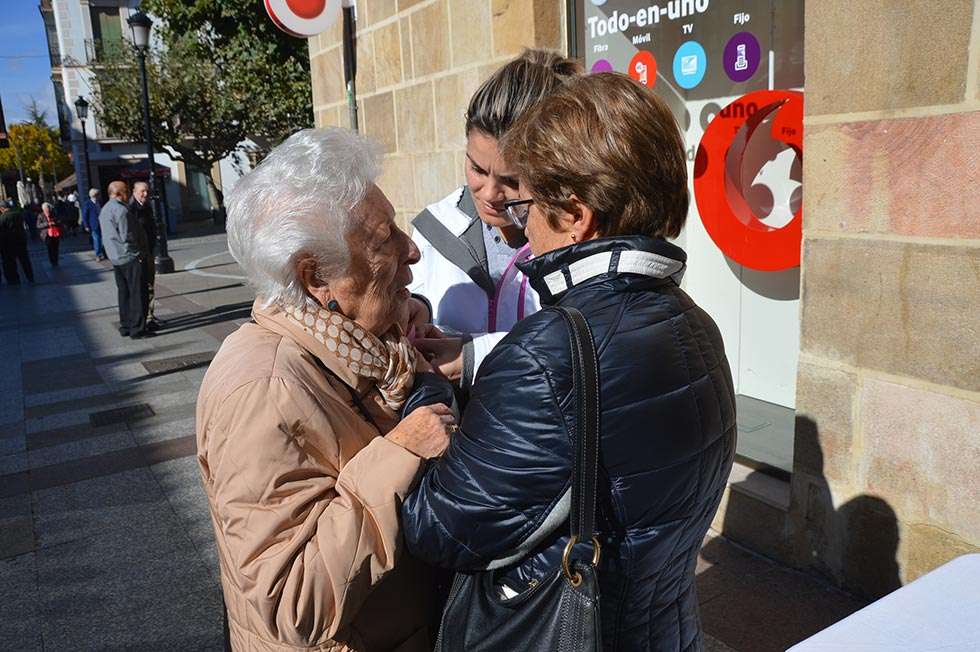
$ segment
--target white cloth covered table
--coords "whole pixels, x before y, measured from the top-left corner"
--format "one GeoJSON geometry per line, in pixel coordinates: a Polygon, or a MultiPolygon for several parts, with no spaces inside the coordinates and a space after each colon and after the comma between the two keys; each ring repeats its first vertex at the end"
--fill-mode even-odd
{"type": "Polygon", "coordinates": [[[860,610],[826,629],[792,647],[789,652],[906,652],[940,651],[945,652],[980,652],[980,554],[967,554],[955,559],[860,610]]]}

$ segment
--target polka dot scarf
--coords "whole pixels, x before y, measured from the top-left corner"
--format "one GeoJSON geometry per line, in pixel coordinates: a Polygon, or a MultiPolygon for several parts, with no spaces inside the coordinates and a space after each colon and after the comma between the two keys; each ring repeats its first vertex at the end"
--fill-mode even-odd
{"type": "Polygon", "coordinates": [[[293,329],[300,328],[305,335],[310,336],[357,376],[374,379],[381,395],[388,407],[396,411],[400,410],[413,386],[416,357],[416,351],[406,338],[392,333],[380,338],[341,314],[320,308],[301,306],[284,310],[286,325],[293,329]]]}

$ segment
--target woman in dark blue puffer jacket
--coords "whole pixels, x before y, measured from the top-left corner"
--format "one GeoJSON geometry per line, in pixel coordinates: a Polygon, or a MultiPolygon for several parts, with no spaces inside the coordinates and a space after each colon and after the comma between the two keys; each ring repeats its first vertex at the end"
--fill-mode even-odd
{"type": "MultiPolygon", "coordinates": [[[[603,555],[599,567],[603,645],[608,650],[699,650],[702,644],[694,582],[697,552],[720,500],[732,464],[736,433],[733,385],[720,334],[712,319],[678,286],[686,261],[684,252],[664,239],[679,235],[688,207],[685,153],[677,127],[666,105],[648,89],[619,74],[603,73],[575,79],[536,106],[507,134],[502,153],[520,175],[522,200],[508,203],[514,221],[524,222],[534,258],[522,266],[545,305],[571,305],[583,312],[594,334],[600,373],[601,470],[598,527],[603,555]]],[[[503,568],[505,591],[521,591],[559,566],[566,542],[575,413],[568,331],[560,314],[545,309],[519,323],[483,362],[460,427],[444,457],[427,470],[418,488],[403,505],[404,531],[409,551],[431,563],[455,570],[503,568]]]]}

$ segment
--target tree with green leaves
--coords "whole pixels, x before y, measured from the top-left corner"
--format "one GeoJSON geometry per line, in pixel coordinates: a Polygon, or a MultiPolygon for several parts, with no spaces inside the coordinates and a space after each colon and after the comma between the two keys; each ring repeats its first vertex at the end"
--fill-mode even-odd
{"type": "MultiPolygon", "coordinates": [[[[151,104],[151,123],[155,144],[168,155],[204,172],[216,207],[223,205],[223,198],[208,173],[213,165],[238,149],[246,138],[257,144],[254,153],[258,158],[295,130],[312,126],[312,101],[307,43],[279,32],[265,14],[262,3],[249,0],[144,0],[141,7],[159,20],[155,29],[163,45],[148,54],[146,62],[151,104]]],[[[109,132],[138,143],[144,141],[140,80],[135,53],[125,44],[102,43],[99,66],[95,66],[94,109],[99,120],[109,132]]]]}
{"type": "Polygon", "coordinates": [[[202,47],[236,89],[245,94],[249,112],[247,135],[266,151],[298,129],[313,126],[312,99],[308,44],[306,39],[289,36],[278,29],[268,17],[262,2],[250,0],[144,0],[141,6],[144,10],[163,19],[161,31],[164,43],[171,43],[189,35],[202,47]]]}

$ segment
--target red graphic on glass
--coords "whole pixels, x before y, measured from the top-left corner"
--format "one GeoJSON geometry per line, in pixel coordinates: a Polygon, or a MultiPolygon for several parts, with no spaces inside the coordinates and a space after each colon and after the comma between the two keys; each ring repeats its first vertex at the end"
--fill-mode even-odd
{"type": "Polygon", "coordinates": [[[741,265],[761,271],[777,271],[799,266],[802,234],[802,196],[800,183],[794,179],[802,164],[803,123],[803,93],[785,90],[762,90],[750,93],[729,104],[708,124],[697,151],[694,174],[695,199],[702,222],[709,235],[723,253],[741,265]],[[777,183],[766,183],[767,175],[771,181],[775,176],[777,183]],[[765,194],[765,200],[759,201],[759,193],[765,194]]]}

